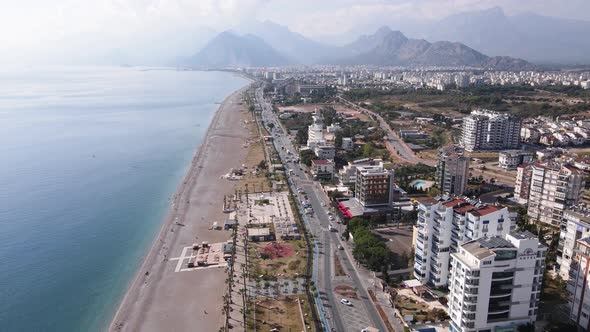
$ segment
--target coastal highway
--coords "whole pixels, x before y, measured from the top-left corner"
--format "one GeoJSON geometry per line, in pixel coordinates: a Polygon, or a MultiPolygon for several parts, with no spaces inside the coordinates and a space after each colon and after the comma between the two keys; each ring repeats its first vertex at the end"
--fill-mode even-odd
{"type": "MultiPolygon", "coordinates": [[[[369,296],[355,265],[352,261],[350,252],[337,249],[344,248],[340,235],[343,227],[335,221],[330,222],[329,211],[330,201],[318,183],[310,179],[303,166],[293,161],[299,157],[288,135],[284,133],[276,116],[272,111],[272,106],[264,100],[262,92],[259,88],[256,93],[257,101],[262,108],[262,117],[266,127],[270,123],[274,124],[273,140],[276,148],[280,155],[285,167],[294,171],[290,177],[296,188],[302,189],[314,212],[313,216],[309,217],[310,231],[313,235],[319,255],[318,260],[314,265],[317,275],[316,286],[319,290],[320,300],[318,306],[322,305],[320,316],[324,316],[330,326],[328,331],[359,331],[363,328],[370,326],[376,327],[381,331],[386,331],[384,324],[369,296]],[[333,261],[335,255],[339,255],[341,263],[349,273],[350,280],[348,280],[359,293],[359,299],[350,299],[353,305],[349,307],[340,303],[341,297],[334,293],[334,280],[333,261]],[[330,223],[338,232],[330,231],[330,223]]],[[[297,198],[299,204],[304,195],[300,193],[297,198]]]]}

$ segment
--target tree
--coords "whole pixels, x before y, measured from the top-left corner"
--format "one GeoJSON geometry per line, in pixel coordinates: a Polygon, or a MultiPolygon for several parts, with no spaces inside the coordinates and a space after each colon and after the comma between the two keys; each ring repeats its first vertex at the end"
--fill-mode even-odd
{"type": "Polygon", "coordinates": [[[300,152],[300,156],[301,162],[308,166],[308,167],[311,166],[311,161],[317,159],[317,158],[313,150],[307,149],[305,150],[301,150],[300,152]]]}
{"type": "Polygon", "coordinates": [[[373,143],[369,142],[365,144],[365,145],[363,148],[363,157],[366,158],[372,157],[375,150],[373,143]]]}
{"type": "Polygon", "coordinates": [[[342,146],[342,140],[343,136],[341,132],[339,131],[337,131],[334,136],[334,144],[336,148],[341,148],[342,146]]]}
{"type": "Polygon", "coordinates": [[[298,144],[302,145],[306,145],[308,140],[308,133],[307,129],[302,127],[303,128],[299,128],[296,135],[296,140],[298,144]]]}

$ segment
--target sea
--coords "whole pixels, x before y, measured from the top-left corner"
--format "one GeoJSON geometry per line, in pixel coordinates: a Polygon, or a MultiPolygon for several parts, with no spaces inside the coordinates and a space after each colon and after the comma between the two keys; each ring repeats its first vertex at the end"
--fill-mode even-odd
{"type": "Polygon", "coordinates": [[[249,83],[246,79],[227,72],[179,71],[171,68],[103,67],[28,67],[0,69],[0,331],[101,331],[107,328],[126,290],[159,230],[170,205],[170,198],[183,177],[221,101],[234,91],[249,83]]]}

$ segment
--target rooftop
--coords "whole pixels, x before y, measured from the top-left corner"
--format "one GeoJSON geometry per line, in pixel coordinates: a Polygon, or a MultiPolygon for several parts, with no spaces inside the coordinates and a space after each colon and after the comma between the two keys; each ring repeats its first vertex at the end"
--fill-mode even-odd
{"type": "Polygon", "coordinates": [[[317,160],[312,160],[312,164],[321,165],[327,165],[332,163],[331,161],[324,159],[315,159],[317,160]]]}
{"type": "Polygon", "coordinates": [[[474,241],[478,241],[481,245],[489,249],[510,248],[515,248],[513,244],[507,240],[503,238],[495,236],[493,237],[486,237],[480,238],[474,241]]]}
{"type": "Polygon", "coordinates": [[[488,205],[476,210],[470,213],[473,214],[475,216],[484,216],[491,213],[498,211],[502,209],[503,208],[498,206],[492,205],[488,205]]]}
{"type": "Polygon", "coordinates": [[[464,249],[479,260],[495,255],[493,249],[511,249],[515,248],[513,244],[507,240],[500,237],[486,237],[473,240],[462,245],[464,249]]]}
{"type": "Polygon", "coordinates": [[[248,228],[247,230],[248,236],[263,236],[270,235],[270,228],[266,227],[264,228],[248,228]]]}
{"type": "Polygon", "coordinates": [[[511,236],[517,239],[537,239],[538,237],[532,233],[528,231],[523,231],[521,232],[516,232],[511,234],[511,236]]]}

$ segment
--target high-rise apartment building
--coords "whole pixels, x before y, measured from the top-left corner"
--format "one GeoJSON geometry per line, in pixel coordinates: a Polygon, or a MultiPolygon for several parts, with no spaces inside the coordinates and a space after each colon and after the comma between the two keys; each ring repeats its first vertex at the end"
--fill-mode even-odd
{"type": "Polygon", "coordinates": [[[355,189],[355,198],[363,207],[391,206],[393,201],[395,185],[394,184],[394,170],[390,169],[386,169],[381,165],[374,166],[360,166],[356,167],[355,189]]]}
{"type": "Polygon", "coordinates": [[[527,204],[529,196],[531,177],[532,179],[532,165],[528,164],[522,164],[517,167],[517,172],[514,190],[514,197],[516,201],[520,204],[527,204]]]}
{"type": "Polygon", "coordinates": [[[569,317],[578,327],[580,331],[590,331],[590,278],[587,277],[590,273],[590,237],[585,237],[576,241],[573,260],[571,263],[569,274],[569,279],[566,285],[566,289],[569,295],[568,308],[569,317]]]}
{"type": "Polygon", "coordinates": [[[308,137],[307,146],[310,148],[314,148],[320,146],[326,146],[326,140],[323,133],[324,127],[324,119],[319,110],[317,110],[312,117],[313,121],[311,125],[308,128],[308,137]]]}
{"type": "Polygon", "coordinates": [[[492,150],[517,149],[520,144],[520,140],[521,120],[508,114],[481,109],[472,111],[470,115],[464,118],[462,130],[462,146],[469,152],[480,150],[492,150]]]}
{"type": "Polygon", "coordinates": [[[557,270],[562,279],[567,280],[569,279],[569,273],[571,265],[575,252],[574,252],[577,240],[590,236],[590,207],[583,205],[579,205],[568,208],[563,212],[559,242],[557,250],[557,270]]]}
{"type": "Polygon", "coordinates": [[[450,331],[459,332],[484,331],[517,331],[517,326],[534,322],[537,316],[545,261],[546,247],[538,241],[537,236],[529,232],[521,232],[506,235],[502,237],[486,237],[473,240],[462,244],[457,252],[452,254],[449,288],[449,312],[451,319],[450,331]]]}
{"type": "MultiPolygon", "coordinates": [[[[563,211],[568,207],[577,204],[582,200],[585,183],[585,177],[584,172],[572,166],[558,163],[546,163],[544,164],[532,164],[530,171],[530,179],[528,199],[528,209],[527,213],[530,219],[534,221],[539,221],[551,225],[555,227],[559,227],[562,217],[563,211]]],[[[520,182],[518,178],[516,182],[520,182]]]]}
{"type": "Polygon", "coordinates": [[[436,175],[436,181],[442,193],[453,195],[460,195],[464,193],[467,185],[469,174],[469,157],[464,154],[464,149],[457,146],[450,146],[439,149],[439,151],[436,175]]]}
{"type": "Polygon", "coordinates": [[[514,230],[516,214],[509,212],[507,208],[498,206],[482,204],[475,200],[470,200],[466,198],[457,198],[453,199],[439,200],[431,199],[419,203],[417,224],[415,228],[416,233],[414,275],[420,282],[430,284],[436,287],[446,286],[448,282],[450,254],[457,251],[460,244],[485,236],[504,235],[514,230]]]}

